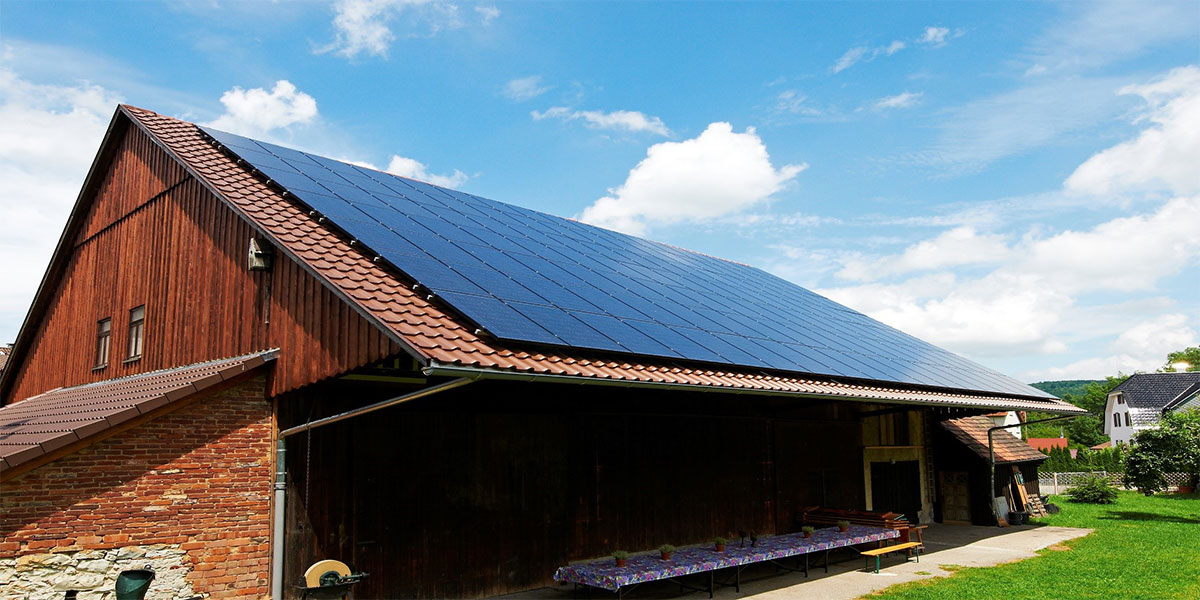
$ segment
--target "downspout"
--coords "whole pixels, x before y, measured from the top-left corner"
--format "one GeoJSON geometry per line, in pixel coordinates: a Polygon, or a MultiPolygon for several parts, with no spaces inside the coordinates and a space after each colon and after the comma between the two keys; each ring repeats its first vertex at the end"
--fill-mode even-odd
{"type": "Polygon", "coordinates": [[[988,499],[993,515],[993,519],[998,525],[1000,517],[996,508],[995,495],[995,469],[996,465],[994,453],[994,444],[993,433],[997,430],[1061,420],[1074,418],[1080,415],[1068,415],[1009,425],[994,426],[987,430],[989,455],[989,478],[988,499]]]}
{"type": "Polygon", "coordinates": [[[283,591],[284,541],[286,518],[286,438],[297,433],[304,432],[410,401],[426,397],[466,385],[478,380],[479,376],[457,378],[444,383],[331,416],[319,419],[280,431],[278,435],[276,453],[276,469],[274,487],[273,543],[271,561],[271,600],[283,600],[283,591]]]}

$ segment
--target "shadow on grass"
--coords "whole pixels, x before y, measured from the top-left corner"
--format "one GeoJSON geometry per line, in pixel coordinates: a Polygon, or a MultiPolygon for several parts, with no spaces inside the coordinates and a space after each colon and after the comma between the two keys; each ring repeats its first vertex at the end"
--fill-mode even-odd
{"type": "Polygon", "coordinates": [[[1104,515],[1097,517],[1103,520],[1155,521],[1164,522],[1186,524],[1200,524],[1200,518],[1158,514],[1154,513],[1131,511],[1110,511],[1104,515]]]}

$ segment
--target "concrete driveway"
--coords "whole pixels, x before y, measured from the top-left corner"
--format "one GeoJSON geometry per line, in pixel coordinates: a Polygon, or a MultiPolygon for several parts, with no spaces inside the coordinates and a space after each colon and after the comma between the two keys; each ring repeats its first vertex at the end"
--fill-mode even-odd
{"type": "MultiPolygon", "coordinates": [[[[802,599],[849,600],[901,583],[951,575],[942,565],[982,567],[1016,561],[1036,556],[1038,550],[1091,533],[1090,529],[1043,526],[1022,526],[1006,528],[931,524],[924,534],[926,553],[921,556],[921,563],[905,562],[904,555],[899,553],[882,558],[881,573],[864,570],[864,559],[855,552],[848,550],[834,553],[828,574],[819,566],[812,567],[807,578],[801,573],[777,573],[771,564],[756,565],[743,570],[740,594],[733,587],[719,588],[714,595],[719,599],[753,597],[764,600],[802,599]]],[[[625,598],[688,598],[703,599],[707,594],[682,592],[678,586],[666,581],[640,586],[625,598]]],[[[565,600],[573,597],[571,586],[560,586],[511,595],[503,598],[534,598],[544,600],[565,600]]],[[[596,599],[615,598],[615,594],[593,589],[589,597],[596,599]]],[[[813,563],[819,563],[821,558],[813,556],[813,563]]]]}

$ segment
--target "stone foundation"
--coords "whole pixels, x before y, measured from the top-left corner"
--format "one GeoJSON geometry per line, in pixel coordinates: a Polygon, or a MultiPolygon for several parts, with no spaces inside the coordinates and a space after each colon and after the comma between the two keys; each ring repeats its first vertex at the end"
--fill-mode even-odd
{"type": "Polygon", "coordinates": [[[30,554],[14,558],[0,559],[0,597],[16,600],[62,600],[70,589],[77,591],[79,600],[115,600],[116,579],[122,571],[150,567],[156,574],[146,597],[174,600],[189,598],[195,595],[187,576],[190,571],[187,553],[177,545],[153,545],[149,546],[134,546],[108,550],[87,550],[46,554],[30,554]]]}

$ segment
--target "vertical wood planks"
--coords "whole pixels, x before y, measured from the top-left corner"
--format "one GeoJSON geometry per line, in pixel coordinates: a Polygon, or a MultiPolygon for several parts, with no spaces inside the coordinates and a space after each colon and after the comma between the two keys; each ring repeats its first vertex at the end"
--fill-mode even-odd
{"type": "Polygon", "coordinates": [[[83,199],[87,212],[66,266],[16,376],[8,401],[18,400],[52,389],[233,356],[273,347],[281,348],[270,393],[275,394],[314,382],[402,350],[294,262],[281,255],[270,272],[249,272],[245,256],[253,231],[249,224],[201,185],[135,127],[126,129],[93,197],[83,199]],[[143,304],[147,306],[145,348],[142,359],[125,363],[130,308],[143,304]],[[107,316],[113,319],[112,350],[108,368],[93,370],[95,322],[107,316]],[[271,277],[271,322],[266,324],[259,302],[271,277]]]}

